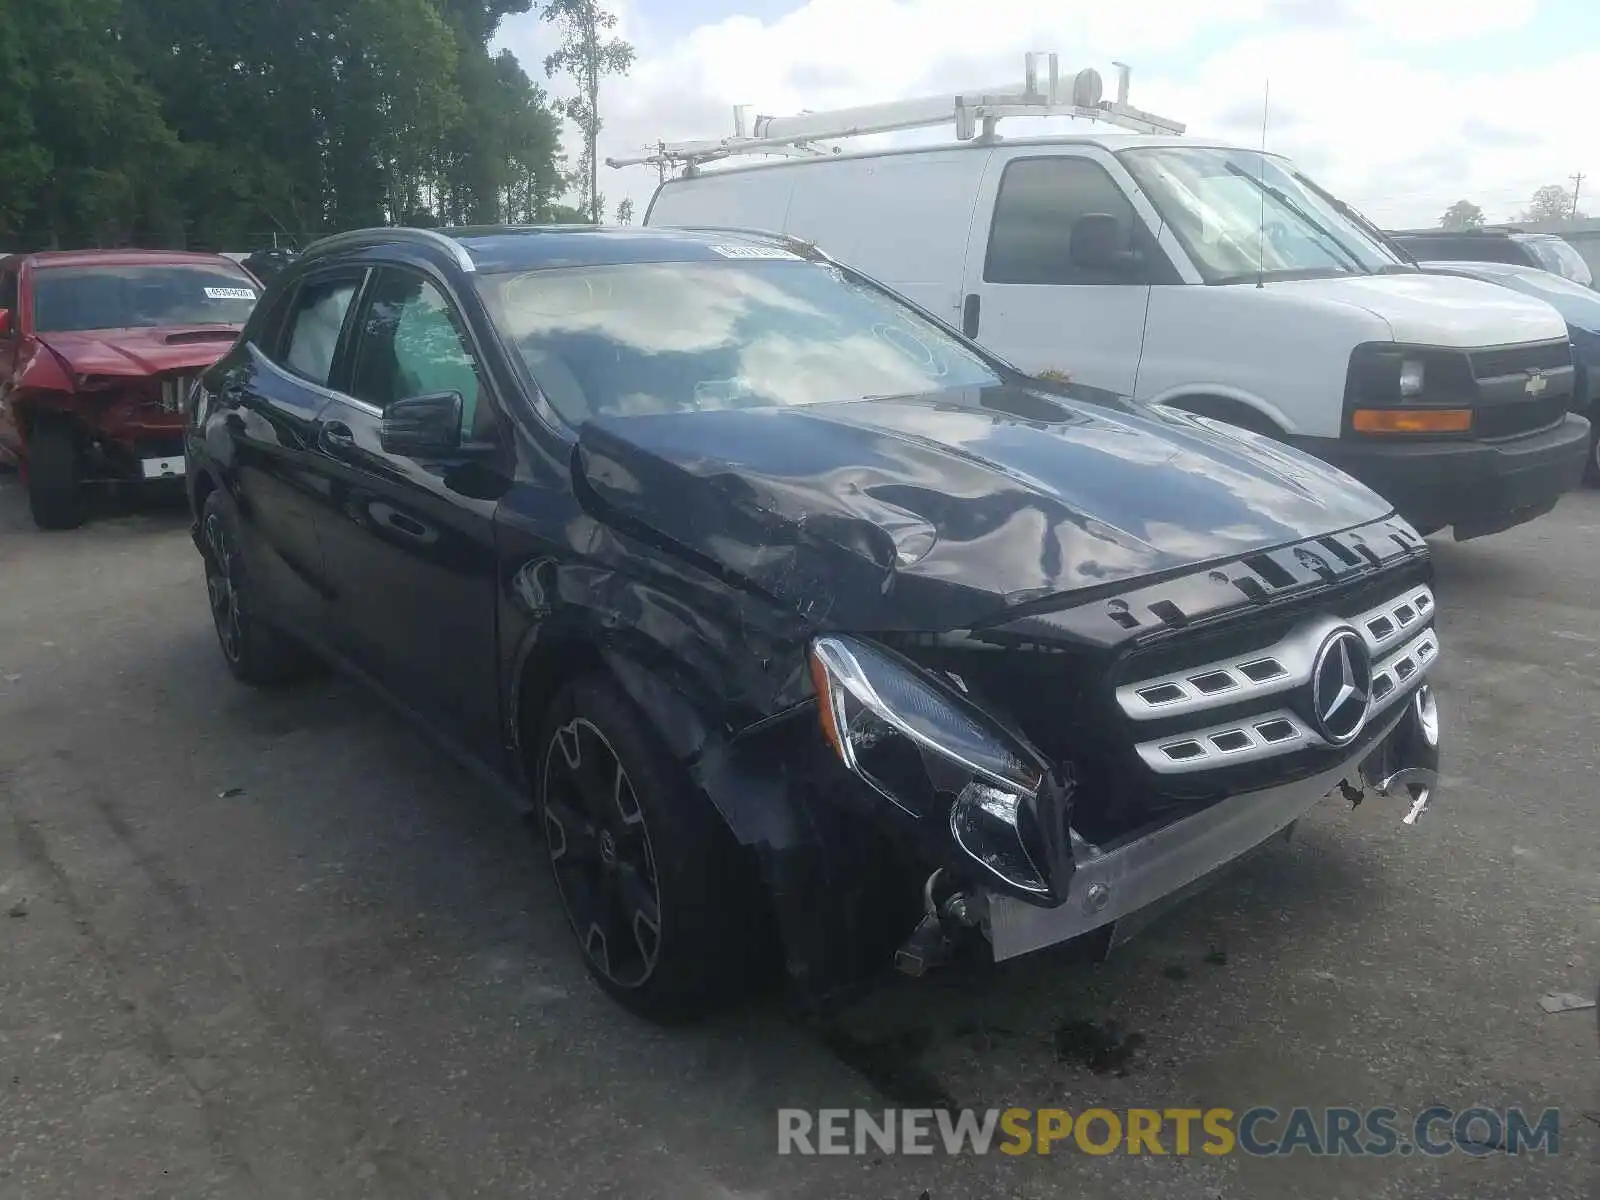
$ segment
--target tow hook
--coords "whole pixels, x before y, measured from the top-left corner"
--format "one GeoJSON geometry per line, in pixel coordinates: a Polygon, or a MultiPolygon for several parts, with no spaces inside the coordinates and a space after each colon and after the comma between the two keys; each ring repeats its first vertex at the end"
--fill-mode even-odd
{"type": "Polygon", "coordinates": [[[1438,784],[1437,771],[1425,768],[1404,768],[1393,773],[1375,787],[1382,796],[1408,795],[1412,805],[1402,819],[1403,824],[1414,825],[1425,811],[1438,784]]]}
{"type": "Polygon", "coordinates": [[[943,872],[941,868],[930,875],[924,885],[924,915],[903,945],[895,952],[893,962],[896,970],[911,977],[921,977],[949,960],[953,953],[961,930],[975,927],[980,923],[979,906],[965,892],[954,892],[941,903],[935,900],[935,888],[943,872]]]}

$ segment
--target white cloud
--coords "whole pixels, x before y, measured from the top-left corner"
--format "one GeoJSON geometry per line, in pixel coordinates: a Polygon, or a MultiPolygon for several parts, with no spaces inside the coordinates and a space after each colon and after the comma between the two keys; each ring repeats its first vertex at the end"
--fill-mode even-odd
{"type": "MultiPolygon", "coordinates": [[[[813,0],[772,21],[737,15],[670,37],[647,5],[665,0],[632,0],[618,7],[621,33],[635,42],[640,56],[629,78],[605,82],[601,156],[633,153],[656,140],[727,136],[738,102],[775,115],[1019,81],[1024,50],[1059,49],[1067,66],[1097,66],[1110,82],[1112,59],[1133,63],[1133,103],[1189,123],[1190,133],[1255,144],[1260,137],[1263,91],[1270,80],[1269,147],[1289,154],[1326,186],[1387,225],[1431,224],[1452,201],[1465,197],[1481,205],[1492,220],[1512,218],[1535,188],[1584,170],[1600,178],[1600,140],[1593,132],[1590,98],[1600,73],[1600,51],[1558,43],[1513,70],[1490,64],[1487,48],[1525,28],[1537,16],[1537,0],[1146,0],[1141,4],[1064,6],[1057,0],[991,0],[983,9],[955,0],[813,0]]],[[[611,205],[629,195],[641,216],[657,181],[650,168],[602,170],[601,187],[611,205]]],[[[526,18],[508,23],[502,39],[540,77],[550,29],[526,18]]]]}

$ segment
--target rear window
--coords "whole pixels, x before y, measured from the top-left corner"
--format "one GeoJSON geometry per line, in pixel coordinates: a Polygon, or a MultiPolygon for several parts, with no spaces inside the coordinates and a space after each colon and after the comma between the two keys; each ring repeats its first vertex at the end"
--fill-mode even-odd
{"type": "Polygon", "coordinates": [[[1528,238],[1525,243],[1531,249],[1543,269],[1585,286],[1592,283],[1593,277],[1586,261],[1569,243],[1557,237],[1528,238]]]}
{"type": "Polygon", "coordinates": [[[663,263],[543,270],[481,278],[478,286],[502,333],[515,345],[542,392],[563,417],[576,425],[590,417],[809,404],[990,386],[1000,381],[982,357],[887,293],[853,280],[836,268],[800,260],[783,252],[728,246],[728,263],[663,263]]]}
{"type": "Polygon", "coordinates": [[[37,270],[33,276],[34,326],[39,333],[212,324],[243,325],[257,299],[257,286],[245,273],[221,264],[169,265],[57,267],[37,270]]]}

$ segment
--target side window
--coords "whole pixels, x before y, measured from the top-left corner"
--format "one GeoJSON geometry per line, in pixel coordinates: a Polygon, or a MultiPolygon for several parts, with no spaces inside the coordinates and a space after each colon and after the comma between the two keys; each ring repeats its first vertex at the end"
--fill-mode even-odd
{"type": "Polygon", "coordinates": [[[327,384],[344,319],[356,292],[357,281],[350,279],[309,282],[300,289],[289,315],[287,332],[283,346],[282,363],[292,371],[319,385],[327,384]]]}
{"type": "Polygon", "coordinates": [[[453,392],[462,395],[462,441],[491,440],[496,430],[492,406],[484,396],[480,371],[458,316],[441,292],[425,278],[407,271],[387,269],[380,272],[359,322],[359,335],[352,374],[351,395],[382,410],[397,400],[453,392]]]}
{"type": "Polygon", "coordinates": [[[1150,278],[1132,256],[1140,223],[1130,201],[1102,166],[1084,158],[1030,158],[1015,160],[1005,167],[993,216],[984,274],[986,282],[1009,284],[1146,284],[1150,278]],[[1100,219],[1085,223],[1091,215],[1100,219]]]}

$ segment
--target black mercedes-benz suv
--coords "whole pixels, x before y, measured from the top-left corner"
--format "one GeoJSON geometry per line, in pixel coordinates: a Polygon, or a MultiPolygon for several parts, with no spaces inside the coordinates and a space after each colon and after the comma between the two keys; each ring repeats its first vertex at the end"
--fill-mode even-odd
{"type": "Polygon", "coordinates": [[[1437,786],[1438,713],[1427,678],[1439,655],[1427,544],[1368,489],[1291,449],[1192,417],[1021,374],[906,301],[805,244],[734,231],[550,229],[362,230],[316,243],[272,282],[237,344],[191,393],[186,443],[194,528],[222,652],[239,679],[264,685],[323,658],[358,676],[525,800],[549,858],[568,919],[595,978],[624,1004],[657,1017],[692,1013],[731,995],[763,965],[782,962],[804,996],[823,998],[887,962],[918,974],[965,944],[1000,959],[1087,934],[1109,944],[1161,902],[1283,830],[1329,793],[1392,795],[1400,819],[1414,823],[1437,786]]]}

